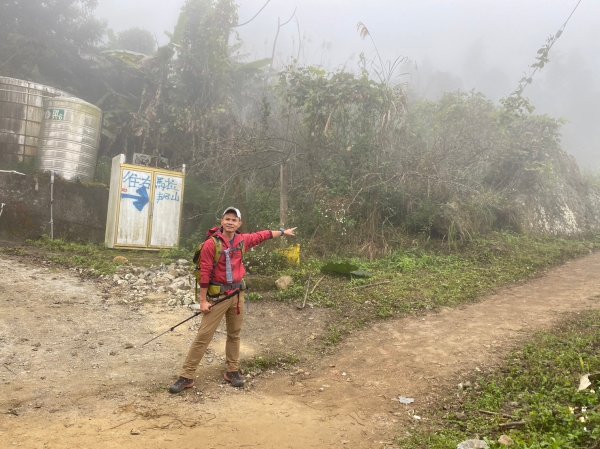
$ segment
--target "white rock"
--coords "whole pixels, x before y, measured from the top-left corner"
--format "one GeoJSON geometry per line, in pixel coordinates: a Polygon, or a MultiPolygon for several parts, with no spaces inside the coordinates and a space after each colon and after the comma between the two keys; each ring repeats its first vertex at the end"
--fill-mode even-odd
{"type": "Polygon", "coordinates": [[[152,279],[152,284],[159,286],[166,286],[170,284],[172,280],[166,277],[167,276],[163,276],[161,277],[157,277],[152,279]]]}
{"type": "Polygon", "coordinates": [[[514,441],[509,436],[505,435],[501,435],[498,439],[498,443],[504,446],[509,446],[514,444],[514,441]]]}
{"type": "Polygon", "coordinates": [[[487,443],[485,441],[476,439],[469,439],[471,440],[466,440],[462,442],[457,445],[457,449],[488,449],[489,447],[487,443]]]}
{"type": "Polygon", "coordinates": [[[284,290],[288,289],[292,284],[293,286],[293,280],[291,276],[285,276],[281,277],[274,282],[279,290],[284,290]]]}

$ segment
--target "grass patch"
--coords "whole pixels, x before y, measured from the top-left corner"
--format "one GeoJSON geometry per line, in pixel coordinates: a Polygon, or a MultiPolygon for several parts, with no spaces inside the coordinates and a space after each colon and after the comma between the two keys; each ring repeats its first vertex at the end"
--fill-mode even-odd
{"type": "Polygon", "coordinates": [[[596,381],[586,390],[578,391],[579,381],[582,374],[600,372],[600,311],[584,313],[565,323],[554,331],[536,334],[523,350],[515,353],[508,357],[503,368],[474,380],[473,387],[445,406],[447,412],[435,411],[428,430],[419,432],[409,438],[398,438],[398,446],[408,449],[443,449],[455,447],[461,441],[478,436],[485,438],[492,449],[504,447],[497,442],[501,435],[508,435],[514,441],[510,448],[527,449],[539,448],[562,449],[600,448],[600,381],[596,381]],[[508,422],[519,423],[509,430],[506,426],[508,422]]]}
{"type": "Polygon", "coordinates": [[[191,263],[194,253],[194,251],[187,248],[173,248],[160,250],[159,255],[161,262],[168,265],[175,262],[180,259],[185,259],[191,263]]]}
{"type": "Polygon", "coordinates": [[[261,294],[254,292],[248,292],[246,296],[246,300],[250,302],[259,302],[263,300],[264,300],[263,294],[262,296],[261,294]]]}
{"type": "Polygon", "coordinates": [[[114,273],[119,266],[111,261],[116,254],[107,254],[107,250],[96,245],[90,244],[82,244],[69,242],[59,239],[52,239],[45,237],[37,240],[28,240],[27,243],[35,248],[44,249],[43,257],[48,260],[59,265],[72,268],[79,268],[91,270],[91,274],[106,275],[114,273]]]}
{"type": "Polygon", "coordinates": [[[28,255],[36,257],[41,257],[60,266],[71,268],[80,268],[88,271],[89,275],[109,275],[115,273],[120,264],[112,262],[116,256],[124,256],[130,263],[140,266],[147,266],[168,263],[181,257],[181,253],[175,250],[169,252],[141,251],[135,251],[108,249],[103,246],[92,244],[83,244],[44,237],[37,240],[27,240],[28,247],[19,248],[19,255],[28,255]]]}
{"type": "Polygon", "coordinates": [[[299,358],[293,354],[287,353],[285,354],[267,354],[259,355],[247,360],[243,360],[241,366],[243,372],[253,375],[256,375],[268,370],[273,370],[295,365],[299,362],[299,358]]]}
{"type": "Polygon", "coordinates": [[[520,282],[539,275],[547,269],[573,258],[587,254],[600,246],[600,239],[565,239],[536,237],[503,233],[496,233],[463,244],[451,247],[430,242],[413,243],[411,248],[397,250],[387,257],[370,262],[356,258],[350,262],[373,274],[370,278],[348,278],[322,274],[318,271],[323,262],[313,260],[303,264],[301,268],[287,271],[294,279],[295,283],[290,289],[275,293],[274,299],[295,304],[302,303],[310,277],[312,287],[319,280],[319,286],[309,294],[307,302],[310,306],[329,308],[334,312],[336,326],[331,328],[325,339],[328,345],[335,344],[349,332],[375,320],[418,314],[443,307],[449,307],[471,302],[504,286],[520,282]]]}
{"type": "Polygon", "coordinates": [[[325,336],[323,340],[326,346],[334,346],[340,342],[343,338],[346,335],[352,330],[342,324],[333,325],[329,326],[329,327],[325,336]]]}

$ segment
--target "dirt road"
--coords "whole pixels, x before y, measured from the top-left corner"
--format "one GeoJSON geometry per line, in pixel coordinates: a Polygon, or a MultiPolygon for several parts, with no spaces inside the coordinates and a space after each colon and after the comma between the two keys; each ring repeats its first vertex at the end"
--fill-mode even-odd
{"type": "MultiPolygon", "coordinates": [[[[45,448],[253,448],[393,448],[393,437],[402,433],[408,424],[426,419],[432,397],[449,385],[455,385],[479,368],[493,365],[509,350],[534,331],[551,326],[568,313],[600,307],[600,252],[558,267],[530,283],[508,288],[478,303],[421,317],[382,322],[347,339],[333,355],[285,373],[268,373],[257,378],[242,392],[221,383],[223,333],[217,334],[215,344],[198,371],[198,388],[173,397],[165,391],[176,375],[196,325],[182,327],[142,348],[140,343],[191,314],[183,308],[169,308],[154,302],[132,306],[96,283],[81,280],[71,272],[44,266],[34,266],[6,257],[0,258],[0,447],[45,448]],[[416,399],[412,405],[403,405],[397,400],[400,395],[416,399]]],[[[266,303],[252,306],[244,331],[242,353],[247,356],[291,345],[297,347],[322,332],[323,315],[318,310],[300,311],[280,304],[266,303]]]]}

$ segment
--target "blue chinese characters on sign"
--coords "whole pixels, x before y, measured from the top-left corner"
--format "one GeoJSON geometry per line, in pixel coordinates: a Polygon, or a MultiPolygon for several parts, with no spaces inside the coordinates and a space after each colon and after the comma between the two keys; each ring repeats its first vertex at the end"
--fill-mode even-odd
{"type": "Polygon", "coordinates": [[[125,171],[123,175],[122,184],[121,183],[122,188],[121,199],[133,199],[133,205],[137,210],[141,212],[150,200],[148,191],[151,185],[151,175],[147,173],[134,172],[130,171],[125,171]],[[136,194],[129,193],[130,189],[134,190],[136,194]]]}
{"type": "Polygon", "coordinates": [[[180,202],[180,189],[181,185],[178,179],[172,177],[166,176],[158,175],[156,179],[156,203],[160,203],[162,201],[169,201],[180,202]]]}

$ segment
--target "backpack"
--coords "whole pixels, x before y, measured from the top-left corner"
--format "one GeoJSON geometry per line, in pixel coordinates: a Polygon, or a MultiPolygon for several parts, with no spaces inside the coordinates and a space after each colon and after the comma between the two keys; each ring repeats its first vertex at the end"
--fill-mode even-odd
{"type": "Polygon", "coordinates": [[[204,241],[199,244],[198,247],[193,256],[193,262],[195,267],[195,271],[199,271],[199,266],[201,251],[205,244],[209,239],[213,239],[215,243],[215,254],[213,266],[217,265],[221,255],[222,251],[222,241],[214,236],[220,228],[218,227],[214,227],[208,230],[204,241]]]}
{"type": "MultiPolygon", "coordinates": [[[[220,230],[220,227],[213,227],[207,231],[205,240],[200,243],[192,258],[194,266],[195,278],[195,295],[196,303],[198,300],[198,288],[200,273],[200,268],[199,264],[200,262],[201,252],[206,242],[211,238],[215,244],[215,253],[213,261],[213,270],[217,265],[223,252],[223,243],[221,239],[217,238],[215,234],[220,230]]],[[[243,240],[238,248],[241,252],[243,257],[245,250],[244,240],[243,240]]],[[[209,296],[216,296],[213,294],[209,291],[209,296]]]]}

